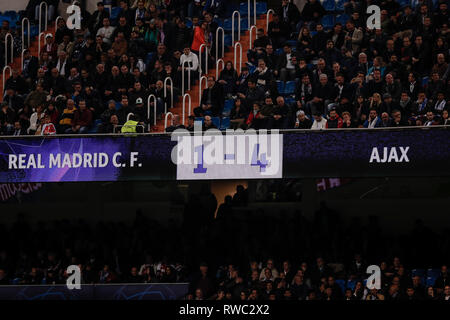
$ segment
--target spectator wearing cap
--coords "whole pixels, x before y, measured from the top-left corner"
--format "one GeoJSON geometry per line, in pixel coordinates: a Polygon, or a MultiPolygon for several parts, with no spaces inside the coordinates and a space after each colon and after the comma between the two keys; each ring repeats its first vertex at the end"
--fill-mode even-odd
{"type": "Polygon", "coordinates": [[[145,126],[148,125],[149,121],[147,118],[148,117],[147,112],[148,111],[144,104],[144,102],[143,98],[139,97],[135,100],[135,105],[133,109],[133,112],[136,117],[136,119],[139,123],[140,124],[145,126]]]}
{"type": "Polygon", "coordinates": [[[50,60],[53,61],[57,59],[57,56],[58,46],[55,42],[52,34],[51,33],[47,33],[45,36],[45,44],[42,52],[46,52],[48,55],[50,60]]]}

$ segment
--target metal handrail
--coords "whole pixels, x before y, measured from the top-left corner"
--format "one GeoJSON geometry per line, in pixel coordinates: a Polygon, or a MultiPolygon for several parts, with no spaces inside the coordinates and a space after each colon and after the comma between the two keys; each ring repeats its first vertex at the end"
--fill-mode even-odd
{"type": "Polygon", "coordinates": [[[187,62],[186,60],[182,65],[182,95],[184,95],[185,91],[185,64],[188,64],[188,69],[187,67],[188,73],[188,90],[190,90],[191,84],[191,71],[188,60],[187,62]]]}
{"type": "Polygon", "coordinates": [[[132,114],[134,117],[134,113],[130,113],[132,112],[128,113],[126,120],[127,121],[129,121],[129,118],[132,114]]]}
{"type": "Polygon", "coordinates": [[[10,46],[11,60],[11,64],[13,61],[14,57],[13,53],[14,53],[13,47],[14,49],[14,39],[11,33],[8,32],[5,36],[5,66],[9,64],[8,61],[8,38],[10,38],[10,46]]]}
{"type": "Polygon", "coordinates": [[[42,12],[42,8],[44,4],[45,6],[45,27],[44,31],[46,31],[48,28],[48,8],[47,3],[43,2],[41,2],[39,6],[39,30],[39,35],[42,31],[42,12]]]}
{"type": "Polygon", "coordinates": [[[59,20],[63,20],[65,19],[61,16],[58,16],[55,20],[55,33],[58,29],[58,24],[59,20]]]}
{"type": "Polygon", "coordinates": [[[199,104],[201,104],[202,90],[202,83],[204,79],[205,83],[207,88],[208,81],[206,76],[202,76],[201,78],[200,76],[199,83],[199,104]]]}
{"type": "Polygon", "coordinates": [[[219,43],[218,39],[219,35],[219,30],[221,30],[222,34],[222,53],[221,57],[224,57],[224,50],[225,44],[224,39],[225,33],[223,28],[222,27],[218,27],[216,30],[216,62],[219,59],[218,54],[219,43]]]}
{"type": "Polygon", "coordinates": [[[44,43],[45,41],[45,33],[43,32],[41,32],[38,37],[38,56],[40,59],[41,53],[41,36],[44,36],[44,43]]]}
{"type": "Polygon", "coordinates": [[[2,80],[3,88],[2,97],[5,90],[5,86],[6,70],[9,69],[10,78],[12,75],[12,68],[10,66],[6,65],[5,65],[3,69],[2,76],[2,80]]]}
{"type": "Polygon", "coordinates": [[[258,39],[257,28],[257,26],[255,25],[251,27],[249,31],[249,48],[251,51],[253,42],[252,39],[252,31],[255,30],[255,40],[258,39]]]}
{"type": "Polygon", "coordinates": [[[147,101],[147,118],[149,122],[148,127],[150,133],[151,128],[150,121],[150,114],[151,100],[153,97],[154,107],[154,124],[156,127],[157,115],[157,99],[155,95],[154,94],[150,94],[147,101]]]}
{"type": "Polygon", "coordinates": [[[234,11],[232,15],[232,45],[234,45],[235,39],[234,35],[235,33],[235,17],[237,13],[238,19],[238,37],[237,41],[241,40],[240,39],[241,25],[241,17],[239,11],[234,11]]]}
{"type": "Polygon", "coordinates": [[[234,67],[237,71],[237,54],[236,56],[237,47],[241,48],[240,49],[239,64],[239,74],[241,73],[242,67],[242,44],[241,46],[240,42],[236,42],[234,46],[234,67]]]}
{"type": "Polygon", "coordinates": [[[167,127],[167,122],[169,114],[171,116],[171,120],[173,121],[174,115],[170,112],[168,112],[168,114],[167,112],[165,116],[164,129],[168,128],[167,127]]]}
{"type": "MultiPolygon", "coordinates": [[[[248,0],[248,25],[249,27],[252,26],[251,19],[251,0],[248,0]]],[[[253,17],[254,15],[254,21],[253,25],[256,25],[256,20],[257,22],[256,15],[256,0],[253,0],[254,12],[253,17]]]]}
{"type": "Polygon", "coordinates": [[[30,41],[30,22],[28,18],[24,17],[21,22],[21,26],[22,28],[21,32],[22,46],[22,52],[25,48],[25,28],[24,23],[27,22],[27,43],[26,47],[29,48],[31,42],[30,41]]]}
{"type": "Polygon", "coordinates": [[[164,103],[165,107],[165,113],[167,113],[167,103],[166,99],[167,95],[167,83],[169,79],[170,84],[171,100],[171,104],[170,108],[173,108],[173,82],[171,78],[170,77],[166,77],[164,81],[164,99],[165,99],[164,103]]]}
{"type": "Polygon", "coordinates": [[[225,67],[225,63],[223,59],[218,59],[216,63],[216,81],[219,77],[219,65],[221,62],[222,66],[222,71],[225,67]]]}
{"type": "Polygon", "coordinates": [[[22,72],[24,68],[24,53],[26,50],[27,49],[23,49],[21,53],[21,68],[22,72]]]}
{"type": "Polygon", "coordinates": [[[191,98],[190,94],[187,93],[183,95],[182,106],[182,116],[183,126],[185,123],[185,112],[186,96],[188,99],[189,103],[188,116],[190,116],[191,112],[191,98]]]}
{"type": "Polygon", "coordinates": [[[206,44],[201,44],[199,48],[199,77],[201,77],[203,73],[207,74],[208,72],[208,48],[206,44]],[[205,47],[205,57],[206,55],[205,62],[205,73],[204,70],[202,68],[202,48],[205,47]]]}
{"type": "Polygon", "coordinates": [[[268,32],[269,26],[269,21],[270,13],[274,14],[276,12],[272,9],[269,9],[266,14],[266,32],[268,32]]]}

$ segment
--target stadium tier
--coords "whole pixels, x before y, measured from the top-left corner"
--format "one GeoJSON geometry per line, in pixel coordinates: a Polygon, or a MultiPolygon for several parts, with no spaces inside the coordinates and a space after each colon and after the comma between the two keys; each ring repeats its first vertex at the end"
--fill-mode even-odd
{"type": "Polygon", "coordinates": [[[16,12],[0,1],[0,190],[0,300],[74,299],[128,299],[256,301],[269,300],[450,300],[450,229],[446,227],[450,184],[450,35],[449,0],[106,0],[100,3],[89,0],[31,0],[16,12]],[[79,271],[80,290],[72,290],[69,284],[71,267],[79,271]]]}
{"type": "Polygon", "coordinates": [[[81,8],[81,28],[72,30],[66,26],[66,14],[60,10],[64,18],[58,15],[58,1],[31,2],[22,12],[6,11],[1,14],[0,60],[3,67],[0,135],[36,135],[137,132],[162,132],[184,127],[192,130],[194,121],[207,119],[202,128],[304,129],[398,127],[448,125],[449,91],[450,85],[448,12],[447,1],[374,1],[380,8],[380,29],[368,29],[365,23],[369,15],[365,1],[307,0],[300,8],[288,1],[281,1],[270,10],[265,2],[227,3],[220,1],[202,3],[198,1],[171,1],[167,4],[156,5],[149,1],[114,1],[105,5],[101,3],[91,12],[81,8]]]}

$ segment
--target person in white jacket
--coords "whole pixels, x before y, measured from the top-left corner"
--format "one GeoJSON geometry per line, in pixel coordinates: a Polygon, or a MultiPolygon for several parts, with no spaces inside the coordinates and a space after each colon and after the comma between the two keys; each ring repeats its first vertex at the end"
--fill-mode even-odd
{"type": "Polygon", "coordinates": [[[326,119],[321,116],[323,115],[317,114],[315,115],[314,116],[314,121],[312,125],[311,129],[317,130],[326,129],[326,125],[327,121],[326,119]]]}
{"type": "Polygon", "coordinates": [[[199,62],[198,57],[195,53],[191,52],[190,48],[187,45],[182,52],[185,53],[180,56],[180,66],[179,70],[181,71],[184,66],[185,70],[184,74],[185,80],[185,91],[187,88],[188,79],[189,71],[187,70],[190,70],[190,75],[191,83],[193,83],[193,80],[198,78],[198,72],[199,62]]]}

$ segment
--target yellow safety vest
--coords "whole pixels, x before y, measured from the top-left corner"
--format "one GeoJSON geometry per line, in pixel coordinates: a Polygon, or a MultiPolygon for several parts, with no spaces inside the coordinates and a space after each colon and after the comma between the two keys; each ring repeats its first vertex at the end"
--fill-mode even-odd
{"type": "Polygon", "coordinates": [[[129,120],[123,125],[123,126],[121,130],[122,133],[136,133],[136,127],[138,123],[137,121],[129,120]]]}

